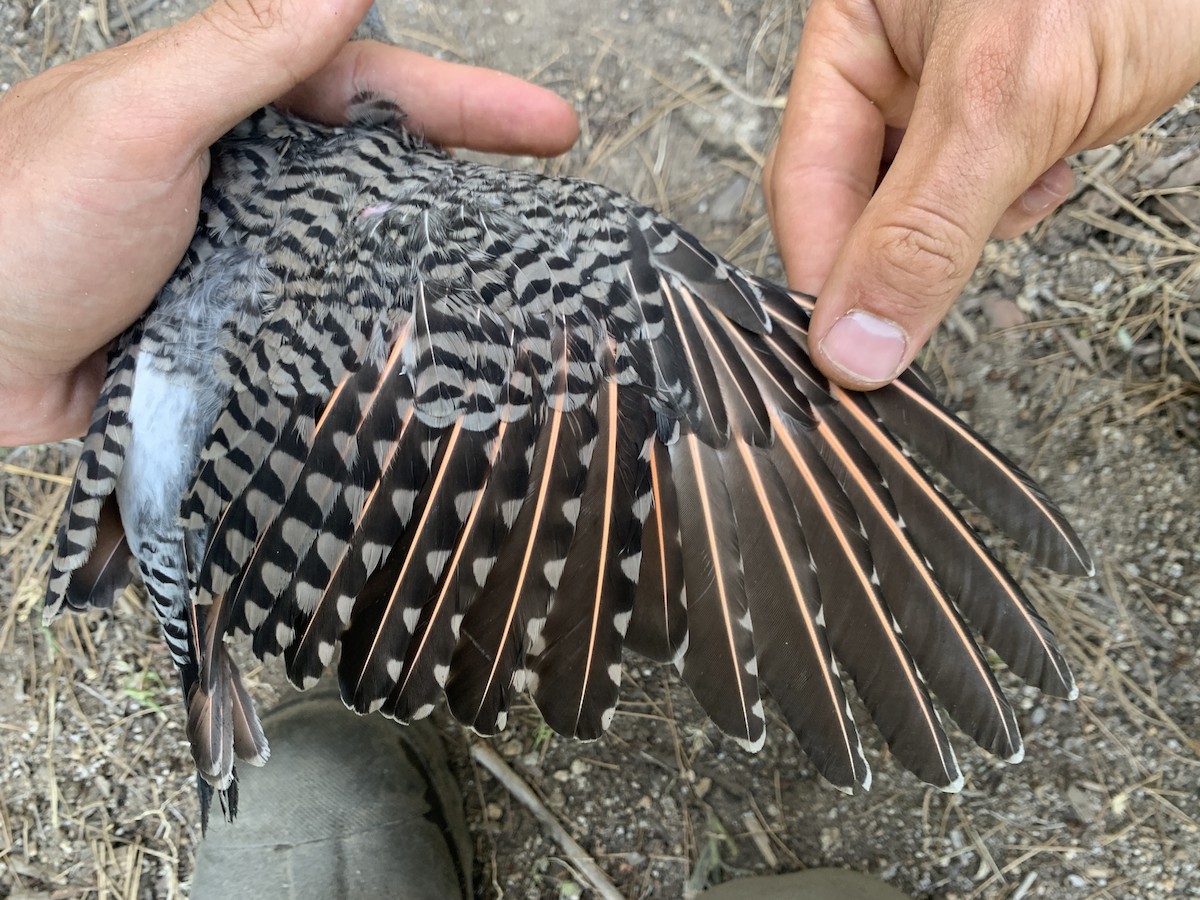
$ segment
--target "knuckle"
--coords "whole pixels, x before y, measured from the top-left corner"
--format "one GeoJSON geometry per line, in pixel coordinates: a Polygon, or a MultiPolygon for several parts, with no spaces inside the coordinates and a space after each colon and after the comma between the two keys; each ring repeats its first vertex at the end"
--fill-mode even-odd
{"type": "Polygon", "coordinates": [[[224,36],[234,40],[244,40],[277,27],[284,19],[282,3],[278,0],[227,0],[223,3],[214,3],[205,9],[201,14],[211,26],[224,36]]]}
{"type": "Polygon", "coordinates": [[[967,229],[940,210],[918,206],[909,208],[905,220],[886,223],[876,230],[877,247],[875,255],[883,282],[908,296],[925,297],[953,292],[969,277],[972,240],[967,229]]]}

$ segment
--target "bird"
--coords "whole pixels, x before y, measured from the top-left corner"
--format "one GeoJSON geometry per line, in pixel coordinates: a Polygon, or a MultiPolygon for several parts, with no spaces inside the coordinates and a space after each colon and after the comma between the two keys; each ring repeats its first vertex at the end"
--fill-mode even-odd
{"type": "Polygon", "coordinates": [[[194,240],[148,311],[118,339],[66,501],[46,593],[45,616],[111,606],[131,582],[143,582],[180,678],[205,817],[215,792],[227,817],[237,814],[237,763],[265,764],[270,746],[228,645],[241,634],[260,658],[281,657],[290,681],[306,690],[334,667],[346,706],[410,723],[445,702],[454,717],[483,736],[503,730],[514,696],[526,691],[554,732],[589,742],[605,734],[618,708],[624,649],[674,665],[712,723],[753,752],[764,744],[768,696],[819,773],[838,789],[870,788],[871,773],[849,697],[856,692],[894,757],[923,781],[952,792],[964,783],[938,704],[985,751],[1012,762],[1024,754],[1015,714],[975,633],[1021,678],[1053,697],[1075,698],[1078,689],[1050,628],[960,509],[964,497],[1041,566],[1078,577],[1094,572],[1088,552],[1062,513],[1032,479],[937,400],[931,379],[916,366],[870,394],[846,390],[826,379],[807,354],[813,300],[735,266],[650,207],[594,183],[464,161],[425,141],[386,97],[357,95],[343,125],[318,124],[269,106],[244,119],[214,146],[194,240]]]}

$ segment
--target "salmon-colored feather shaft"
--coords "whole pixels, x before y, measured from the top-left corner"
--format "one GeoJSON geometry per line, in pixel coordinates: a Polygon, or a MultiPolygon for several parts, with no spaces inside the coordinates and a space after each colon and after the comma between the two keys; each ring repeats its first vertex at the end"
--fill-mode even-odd
{"type": "MultiPolygon", "coordinates": [[[[412,331],[412,320],[408,319],[399,329],[379,378],[364,408],[363,420],[383,393],[384,387],[396,376],[403,359],[403,353],[412,331]]],[[[414,421],[414,409],[409,405],[403,413],[397,435],[389,445],[379,469],[381,476],[369,489],[356,516],[356,522],[361,522],[379,495],[382,474],[390,469],[397,453],[404,444],[403,438],[414,421]]],[[[313,609],[305,626],[294,643],[295,658],[302,656],[309,639],[314,632],[314,625],[318,620],[318,613],[328,601],[331,593],[330,589],[337,581],[337,576],[348,560],[353,543],[347,541],[341,546],[338,559],[330,571],[330,577],[313,609]]]]}
{"type": "MultiPolygon", "coordinates": [[[[823,516],[846,558],[850,560],[864,596],[870,599],[870,611],[879,622],[881,632],[887,636],[892,656],[900,663],[903,675],[912,695],[924,698],[925,694],[920,678],[892,625],[890,618],[881,605],[872,579],[859,563],[844,534],[844,527],[835,511],[831,508],[819,482],[789,432],[780,428],[776,434],[779,442],[805,481],[823,516]]],[[[924,727],[930,734],[942,734],[942,729],[930,704],[924,700],[920,704],[924,727]]],[[[943,755],[940,762],[946,771],[957,771],[957,765],[943,755]]],[[[941,741],[934,741],[940,752],[941,741]]]]}
{"type": "MultiPolygon", "coordinates": [[[[413,562],[413,555],[419,546],[419,537],[429,524],[430,515],[435,506],[431,499],[425,504],[418,522],[408,530],[408,547],[405,558],[386,602],[379,626],[361,662],[359,674],[353,693],[356,696],[361,689],[363,681],[370,667],[371,659],[377,651],[388,625],[395,625],[390,621],[392,612],[399,599],[399,594],[410,566],[413,562]]],[[[463,423],[460,419],[454,423],[444,438],[444,454],[447,459],[452,456],[463,429],[463,423]]],[[[450,467],[443,464],[436,472],[430,491],[430,498],[437,496],[444,481],[446,473],[450,467]]]]}
{"type": "Polygon", "coordinates": [[[1051,525],[1058,533],[1061,545],[1071,548],[1078,563],[1080,574],[1094,575],[1094,566],[1086,554],[1081,556],[1077,547],[1078,539],[1064,528],[1060,516],[1048,503],[1045,497],[1033,488],[1032,484],[1015,475],[1007,462],[999,458],[991,447],[939,404],[931,403],[925,395],[899,379],[893,384],[909,401],[939,419],[942,424],[953,431],[957,439],[973,447],[978,454],[986,458],[996,471],[1004,476],[1008,485],[1006,489],[1019,494],[1038,511],[1043,522],[1051,525]]]}
{"type": "MultiPolygon", "coordinates": [[[[659,469],[658,454],[652,451],[649,455],[653,503],[649,517],[653,523],[653,537],[656,544],[660,549],[660,559],[666,559],[666,548],[668,540],[661,511],[664,506],[662,480],[663,476],[659,469]]],[[[661,585],[661,591],[658,595],[663,607],[663,622],[668,621],[670,616],[669,599],[671,595],[670,574],[665,564],[658,566],[657,574],[661,585]]]]}
{"type": "MultiPolygon", "coordinates": [[[[332,587],[337,583],[339,574],[350,560],[350,556],[353,546],[352,542],[345,542],[341,547],[336,561],[330,570],[330,577],[305,626],[294,643],[294,658],[304,655],[308,641],[315,632],[315,626],[332,595],[332,587]]],[[[411,406],[405,410],[395,441],[391,443],[379,471],[385,472],[390,468],[397,454],[404,445],[403,437],[414,421],[414,410],[411,406]]],[[[382,478],[370,488],[364,498],[361,509],[356,518],[360,523],[381,495],[380,489],[382,478]]]]}
{"type": "MultiPolygon", "coordinates": [[[[469,539],[484,503],[487,493],[485,484],[476,492],[452,553],[441,575],[441,586],[436,596],[426,605],[429,623],[419,636],[410,654],[409,663],[396,690],[401,693],[405,691],[417,666],[418,660],[422,658],[429,641],[436,629],[433,624],[444,615],[458,568],[463,561],[463,556],[470,543],[469,539]]],[[[509,422],[502,415],[488,455],[488,468],[494,465],[501,449],[509,422]]]]}
{"type": "Polygon", "coordinates": [[[712,355],[719,361],[727,376],[723,385],[725,389],[736,391],[741,399],[741,404],[748,409],[753,409],[756,405],[755,400],[746,393],[744,382],[735,376],[730,363],[719,350],[720,345],[714,336],[705,315],[698,305],[694,296],[686,287],[678,286],[677,292],[690,312],[690,318],[706,338],[712,355]]]}
{"type": "Polygon", "coordinates": [[[896,445],[882,431],[877,421],[840,387],[833,386],[834,397],[841,403],[840,409],[854,418],[862,433],[870,435],[878,451],[887,454],[893,463],[909,476],[910,483],[923,493],[930,503],[946,511],[943,520],[957,531],[966,545],[978,551],[975,555],[979,563],[986,568],[994,583],[1004,591],[1012,610],[1022,618],[1026,632],[1039,642],[1044,658],[1055,668],[1057,676],[1065,684],[1073,684],[1073,676],[1059,667],[1057,650],[1051,646],[1044,630],[1036,620],[1024,599],[1017,591],[1014,584],[1004,575],[994,557],[979,546],[974,534],[960,516],[953,513],[946,500],[916,468],[911,459],[897,449],[896,445]]]}
{"type": "Polygon", "coordinates": [[[598,565],[589,629],[588,647],[577,711],[581,715],[584,702],[588,695],[588,686],[593,675],[593,667],[600,613],[603,607],[603,595],[612,540],[611,528],[616,474],[618,421],[617,414],[619,388],[613,383],[607,392],[608,404],[604,413],[608,420],[606,431],[607,439],[603,510],[603,522],[600,545],[597,549],[598,565]]]}
{"type": "MultiPolygon", "coordinates": [[[[536,549],[538,532],[542,523],[553,482],[554,461],[559,443],[563,421],[565,415],[562,402],[551,405],[548,421],[543,427],[548,429],[545,458],[540,481],[534,494],[532,519],[529,534],[501,634],[504,641],[508,640],[515,626],[523,588],[529,573],[529,568],[536,549]]],[[[490,694],[498,672],[504,662],[503,654],[497,653],[493,658],[483,690],[479,694],[481,705],[490,694]]],[[[565,341],[560,366],[567,366],[567,350],[565,341]]]]}
{"type": "Polygon", "coordinates": [[[896,545],[908,560],[908,571],[920,580],[925,589],[926,598],[937,604],[937,615],[952,628],[955,639],[968,650],[966,654],[975,673],[974,682],[984,686],[989,696],[990,704],[999,714],[997,718],[1003,725],[1010,745],[1020,747],[1020,737],[1013,729],[1008,705],[977,647],[973,638],[965,629],[961,619],[904,532],[895,521],[892,511],[885,506],[871,481],[855,463],[854,459],[827,420],[828,414],[818,407],[816,411],[819,434],[831,451],[838,456],[847,475],[857,485],[858,493],[872,508],[877,520],[894,534],[896,545]]]}
{"type": "Polygon", "coordinates": [[[953,790],[963,782],[933,694],[982,747],[1013,760],[1020,749],[1014,716],[964,615],[1018,674],[1052,694],[1075,690],[1049,627],[940,488],[943,475],[1040,563],[1073,574],[1092,569],[1081,541],[1039,486],[939,403],[931,382],[915,369],[873,395],[850,394],[827,382],[807,353],[812,300],[739,269],[652,209],[595,184],[496,169],[446,155],[405,129],[398,109],[368,95],[351,102],[346,123],[330,128],[266,107],[217,143],[194,244],[147,314],[116,342],[72,491],[47,594],[47,610],[102,606],[140,571],[189,700],[188,734],[202,776],[236,807],[235,757],[261,762],[267,747],[224,638],[244,631],[259,658],[282,654],[292,683],[311,687],[340,650],[339,680],[346,704],[406,720],[427,714],[444,695],[452,715],[484,734],[504,728],[514,693],[528,690],[550,729],[591,740],[609,728],[620,700],[622,648],[673,661],[714,724],[753,751],[763,745],[767,691],[819,770],[840,787],[870,786],[842,669],[849,675],[896,757],[928,782],[953,790]]]}
{"type": "MultiPolygon", "coordinates": [[[[699,361],[703,348],[694,348],[689,341],[685,328],[679,328],[679,337],[688,370],[698,375],[704,368],[699,361]]],[[[677,322],[685,321],[681,315],[675,290],[666,277],[660,274],[660,289],[665,302],[670,308],[677,322]]],[[[715,421],[714,409],[719,408],[720,398],[715,403],[706,392],[703,378],[697,376],[694,381],[700,402],[705,411],[705,418],[710,421],[715,421]]]]}
{"type": "MultiPolygon", "coordinates": [[[[817,624],[811,616],[803,598],[803,590],[794,563],[794,549],[786,544],[776,515],[775,500],[766,490],[755,459],[753,449],[740,440],[736,445],[757,496],[759,506],[772,536],[778,558],[782,562],[788,581],[791,596],[804,624],[806,641],[812,646],[814,658],[822,658],[827,652],[817,624]]],[[[839,685],[831,667],[822,666],[819,673],[823,692],[828,695],[830,704],[836,707],[841,705],[839,694],[839,685]]],[[[846,729],[846,720],[839,716],[838,720],[847,758],[856,755],[859,743],[857,734],[846,729]]]]}
{"type": "MultiPolygon", "coordinates": [[[[987,462],[993,473],[1005,480],[1005,493],[1018,495],[1036,511],[1040,522],[1053,528],[1057,534],[1056,546],[1069,549],[1074,567],[1062,570],[1089,575],[1094,573],[1094,565],[1076,536],[1058,513],[1032,483],[1021,477],[1011,464],[997,455],[996,451],[955,416],[908,381],[903,375],[883,390],[897,392],[908,406],[922,411],[938,420],[939,424],[953,433],[956,440],[970,447],[987,462]]],[[[771,306],[771,316],[807,338],[809,324],[796,315],[795,310],[787,310],[777,303],[771,306]]],[[[792,292],[791,297],[799,308],[811,313],[814,307],[814,297],[792,292]]],[[[967,492],[968,485],[960,484],[959,489],[967,492]]]]}
{"type": "MultiPolygon", "coordinates": [[[[722,617],[722,632],[727,642],[727,649],[730,659],[734,661],[733,671],[737,680],[737,694],[747,734],[754,733],[753,721],[755,717],[746,704],[746,691],[742,682],[742,674],[737,644],[734,634],[734,617],[731,609],[732,601],[729,595],[724,556],[717,540],[717,528],[714,521],[715,515],[707,486],[702,478],[697,478],[695,482],[704,521],[704,530],[709,542],[709,553],[714,569],[713,576],[718,595],[722,617]]],[[[699,474],[705,471],[697,439],[693,434],[680,438],[686,442],[686,451],[690,456],[693,470],[699,474]]]]}

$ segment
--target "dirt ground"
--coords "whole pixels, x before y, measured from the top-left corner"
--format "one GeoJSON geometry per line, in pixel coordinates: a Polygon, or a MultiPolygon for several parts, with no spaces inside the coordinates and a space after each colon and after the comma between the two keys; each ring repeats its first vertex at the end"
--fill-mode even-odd
{"type": "MultiPolygon", "coordinates": [[[[760,754],[750,756],[707,724],[672,670],[628,658],[624,703],[606,740],[576,745],[547,734],[530,705],[520,707],[496,748],[626,897],[680,897],[740,875],[836,865],[871,872],[912,896],[945,898],[1176,898],[1200,893],[1200,441],[1200,95],[1196,92],[1137,136],[1075,160],[1081,187],[1067,207],[1029,237],[993,246],[925,360],[956,408],[983,433],[1025,465],[1060,503],[1098,559],[1095,579],[1063,581],[1033,570],[1014,552],[1006,556],[1061,637],[1082,692],[1075,704],[1045,698],[1006,677],[1027,737],[1026,760],[1006,767],[959,741],[967,787],[955,796],[929,789],[891,762],[873,731],[866,738],[877,779],[870,794],[846,797],[820,782],[781,722],[760,754]]],[[[76,446],[70,443],[0,453],[0,898],[187,897],[199,828],[176,680],[148,609],[128,595],[111,615],[40,626],[40,604],[51,541],[76,446]]],[[[434,54],[508,70],[554,88],[575,102],[585,120],[580,145],[548,170],[586,175],[649,201],[749,268],[779,274],[757,186],[762,158],[776,128],[804,6],[791,0],[763,2],[619,0],[426,3],[394,0],[383,7],[397,42],[434,54]]],[[[592,895],[578,870],[527,809],[471,760],[467,733],[442,723],[477,837],[480,896],[567,898],[592,895]]],[[[8,0],[0,6],[0,90],[54,63],[186,16],[193,1],[8,0]]],[[[278,673],[256,668],[252,675],[265,706],[281,691],[278,673]]]]}

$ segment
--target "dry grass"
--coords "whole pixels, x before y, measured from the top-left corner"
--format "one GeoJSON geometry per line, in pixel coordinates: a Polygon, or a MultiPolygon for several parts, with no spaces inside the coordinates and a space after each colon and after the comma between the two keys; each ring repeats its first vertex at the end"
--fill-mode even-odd
{"type": "MultiPolygon", "coordinates": [[[[1194,93],[1140,134],[1079,160],[1080,188],[1068,208],[1026,239],[991,246],[964,300],[925,359],[955,397],[983,408],[1005,378],[1026,391],[988,421],[1020,444],[1101,551],[1097,579],[1071,585],[1028,572],[1023,582],[1062,640],[1082,688],[1075,716],[1026,692],[1018,694],[1030,738],[1028,762],[1002,778],[998,765],[975,760],[964,794],[952,799],[907,783],[881,758],[886,780],[871,800],[841,799],[809,783],[794,746],[776,739],[755,766],[729,761],[724,744],[702,725],[674,676],[636,667],[611,738],[591,747],[570,746],[542,731],[532,706],[520,706],[500,751],[629,897],[691,892],[734,871],[789,870],[822,863],[872,867],[922,893],[973,898],[1174,896],[1200,887],[1193,857],[1200,827],[1199,665],[1195,657],[1200,616],[1194,536],[1200,529],[1191,476],[1200,469],[1200,95],[1194,93]],[[1092,479],[1090,472],[1129,464],[1130,478],[1092,479]]],[[[0,670],[15,687],[0,697],[0,892],[23,897],[172,897],[187,893],[195,810],[175,679],[147,609],[127,595],[114,615],[65,620],[43,629],[38,608],[73,446],[0,450],[0,670]]],[[[547,168],[606,180],[672,212],[749,268],[771,270],[769,229],[756,195],[764,144],[750,145],[730,123],[760,122],[768,135],[786,83],[796,25],[795,3],[766,4],[736,66],[700,53],[663,72],[599,31],[580,39],[596,51],[571,84],[587,115],[579,150],[547,168]],[[614,73],[636,71],[646,87],[629,99],[613,95],[614,73]],[[721,215],[709,203],[724,196],[721,215]]],[[[486,880],[492,893],[557,895],[574,878],[492,783],[470,769],[486,880]]],[[[12,15],[27,33],[0,53],[21,76],[116,39],[153,4],[20,0],[12,15]]],[[[437,12],[396,35],[419,47],[470,60],[478,55],[437,12]]],[[[518,72],[555,85],[570,68],[566,50],[550,48],[518,72]]]]}

